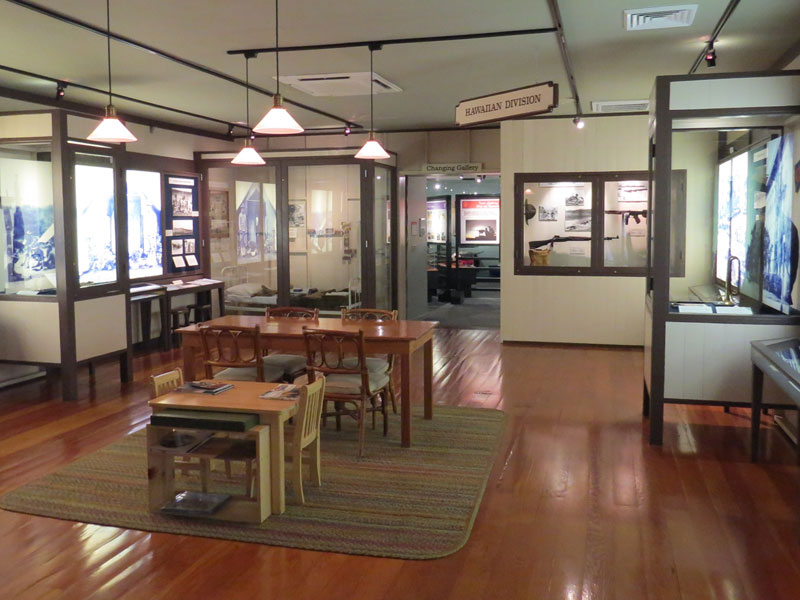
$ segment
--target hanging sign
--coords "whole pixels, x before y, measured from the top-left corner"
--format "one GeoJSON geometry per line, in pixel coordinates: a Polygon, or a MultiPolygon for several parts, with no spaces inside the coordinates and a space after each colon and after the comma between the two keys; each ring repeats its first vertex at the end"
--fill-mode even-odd
{"type": "Polygon", "coordinates": [[[558,85],[550,81],[522,88],[500,92],[490,95],[461,101],[455,108],[455,119],[458,126],[472,125],[550,112],[558,105],[558,85]]]}
{"type": "Polygon", "coordinates": [[[424,165],[424,173],[431,173],[455,174],[464,173],[478,173],[482,171],[483,167],[482,163],[439,163],[433,164],[429,163],[424,165]]]}

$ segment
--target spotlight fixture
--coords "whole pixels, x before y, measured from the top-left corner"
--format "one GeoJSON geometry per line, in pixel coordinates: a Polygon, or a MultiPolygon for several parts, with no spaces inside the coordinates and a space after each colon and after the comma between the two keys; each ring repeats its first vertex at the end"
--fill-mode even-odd
{"type": "Polygon", "coordinates": [[[302,133],[304,129],[291,115],[282,105],[282,98],[280,92],[279,51],[279,42],[278,33],[279,29],[278,10],[278,6],[279,0],[275,0],[275,46],[276,68],[276,93],[274,96],[274,105],[253,129],[256,133],[282,135],[297,134],[302,133]]]}
{"type": "Polygon", "coordinates": [[[233,137],[234,126],[231,124],[228,125],[227,136],[229,137],[233,137]]]}
{"type": "Polygon", "coordinates": [[[573,120],[573,122],[576,128],[580,130],[584,128],[585,126],[585,122],[580,117],[576,116],[573,120]]]}
{"type": "MultiPolygon", "coordinates": [[[[232,159],[231,163],[235,165],[252,166],[264,165],[265,161],[251,145],[254,135],[251,129],[249,135],[245,140],[245,144],[236,156],[232,159]]],[[[249,61],[252,56],[248,54],[245,55],[246,73],[246,123],[248,127],[250,122],[249,103],[249,61]]]]}
{"type": "Polygon", "coordinates": [[[55,98],[57,100],[61,100],[65,95],[65,91],[68,84],[64,82],[59,81],[58,83],[57,81],[57,88],[55,98]]]}
{"type": "Polygon", "coordinates": [[[89,135],[87,139],[91,141],[114,143],[136,142],[137,138],[128,129],[116,115],[116,110],[112,102],[112,88],[111,65],[110,42],[110,0],[106,0],[107,10],[107,53],[108,75],[108,89],[109,103],[106,107],[105,112],[105,116],[97,127],[89,135]]]}
{"type": "Polygon", "coordinates": [[[373,54],[375,50],[381,50],[380,44],[370,44],[369,48],[370,54],[370,130],[369,137],[360,150],[355,154],[355,158],[376,160],[379,159],[388,159],[390,156],[381,145],[378,141],[374,139],[374,93],[373,89],[374,85],[373,54]]]}
{"type": "Polygon", "coordinates": [[[484,179],[484,176],[482,175],[477,175],[476,178],[476,183],[482,183],[484,179]]]}
{"type": "Polygon", "coordinates": [[[346,124],[344,130],[344,136],[349,136],[351,133],[351,128],[350,124],[346,124]]]}
{"type": "Polygon", "coordinates": [[[716,52],[714,48],[713,42],[710,42],[704,56],[704,59],[708,68],[712,68],[716,67],[716,52]]]}

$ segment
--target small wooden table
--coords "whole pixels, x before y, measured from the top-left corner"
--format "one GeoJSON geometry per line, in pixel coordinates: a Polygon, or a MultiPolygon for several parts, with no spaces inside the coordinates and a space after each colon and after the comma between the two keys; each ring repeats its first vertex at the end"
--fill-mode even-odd
{"type": "MultiPolygon", "coordinates": [[[[272,318],[268,321],[264,316],[230,315],[205,322],[209,326],[219,326],[260,327],[262,347],[272,350],[289,351],[305,354],[304,327],[351,332],[363,331],[365,339],[365,353],[370,354],[392,354],[400,356],[401,378],[401,442],[403,447],[411,447],[411,384],[410,361],[412,355],[420,348],[424,348],[424,419],[433,419],[432,377],[433,335],[437,322],[401,320],[380,322],[367,320],[356,321],[337,318],[320,318],[314,321],[288,318],[272,318]]],[[[196,364],[203,354],[198,325],[193,325],[176,330],[181,334],[182,342],[184,376],[188,381],[196,378],[196,364]]]]}
{"type": "Polygon", "coordinates": [[[262,399],[260,395],[274,388],[279,384],[258,382],[233,381],[234,388],[219,394],[202,394],[182,392],[171,392],[148,402],[154,413],[168,409],[180,409],[235,412],[258,414],[260,424],[269,425],[271,496],[272,514],[282,514],[285,510],[284,423],[298,411],[298,400],[262,399]]]}

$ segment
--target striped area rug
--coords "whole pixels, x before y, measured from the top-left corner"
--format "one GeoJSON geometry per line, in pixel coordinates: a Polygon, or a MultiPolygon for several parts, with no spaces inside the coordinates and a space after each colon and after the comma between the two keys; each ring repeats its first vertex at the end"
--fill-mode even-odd
{"type": "Polygon", "coordinates": [[[151,514],[147,508],[145,433],[141,430],[56,472],[6,494],[0,501],[0,507],[13,511],[103,525],[342,553],[410,559],[433,559],[453,553],[466,543],[476,516],[504,426],[505,417],[501,411],[436,406],[433,420],[425,421],[417,411],[413,419],[413,448],[404,449],[399,446],[400,417],[391,415],[389,437],[383,438],[380,423],[374,432],[368,428],[364,459],[356,459],[356,428],[350,419],[343,421],[342,431],[323,429],[322,456],[322,488],[305,485],[306,505],[291,505],[291,491],[287,488],[287,510],[283,515],[270,517],[260,525],[246,525],[151,514]]]}

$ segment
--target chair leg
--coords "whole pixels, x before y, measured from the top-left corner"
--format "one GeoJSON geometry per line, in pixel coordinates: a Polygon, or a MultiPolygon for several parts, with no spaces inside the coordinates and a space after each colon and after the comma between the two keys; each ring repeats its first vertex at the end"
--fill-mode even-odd
{"type": "Polygon", "coordinates": [[[300,504],[304,504],[304,498],[302,476],[302,451],[298,448],[296,453],[292,458],[290,470],[291,475],[292,487],[296,502],[300,504]]]}
{"type": "Polygon", "coordinates": [[[376,408],[377,410],[376,401],[376,396],[373,396],[370,400],[371,405],[372,409],[372,429],[374,430],[376,426],[376,408]]]}
{"type": "Polygon", "coordinates": [[[344,403],[337,401],[334,404],[336,413],[335,417],[336,423],[336,430],[341,432],[341,416],[340,412],[344,403]]]}
{"type": "Polygon", "coordinates": [[[309,456],[309,460],[310,480],[315,486],[320,487],[321,485],[321,464],[320,441],[319,431],[314,441],[308,446],[309,456]]]}
{"type": "Polygon", "coordinates": [[[232,475],[231,462],[227,460],[225,462],[225,474],[227,479],[230,480],[232,479],[232,475]]]}
{"type": "Polygon", "coordinates": [[[254,490],[252,485],[253,471],[253,461],[249,459],[245,461],[246,465],[246,474],[245,472],[246,486],[245,495],[249,498],[253,497],[254,490]]]}
{"type": "Polygon", "coordinates": [[[388,392],[384,390],[382,397],[381,407],[383,416],[383,433],[384,437],[388,435],[388,412],[386,404],[388,392]]]}
{"type": "Polygon", "coordinates": [[[397,414],[396,396],[394,388],[391,374],[388,383],[389,394],[391,401],[393,413],[397,414]]]}
{"type": "Polygon", "coordinates": [[[363,399],[359,404],[358,417],[359,439],[358,446],[358,456],[359,458],[363,457],[363,450],[365,438],[365,428],[366,406],[367,399],[363,399]]]}

